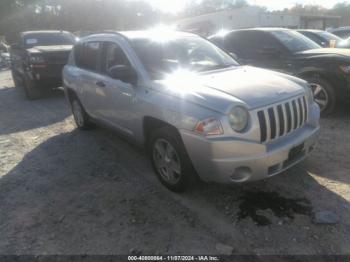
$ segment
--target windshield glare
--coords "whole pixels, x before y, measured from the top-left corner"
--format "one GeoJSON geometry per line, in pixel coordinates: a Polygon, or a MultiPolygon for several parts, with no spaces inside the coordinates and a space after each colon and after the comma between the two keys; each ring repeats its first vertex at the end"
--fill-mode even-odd
{"type": "Polygon", "coordinates": [[[24,43],[26,47],[43,46],[64,45],[74,45],[75,41],[75,37],[71,34],[67,33],[48,33],[44,34],[32,34],[25,37],[24,42],[26,43],[24,43]]]}
{"type": "Polygon", "coordinates": [[[163,79],[168,75],[180,70],[186,70],[192,72],[201,72],[224,68],[239,65],[232,57],[208,41],[198,37],[183,37],[181,38],[168,39],[167,41],[156,41],[152,39],[133,39],[132,44],[138,56],[152,79],[157,80],[163,79]]]}
{"type": "Polygon", "coordinates": [[[303,35],[297,32],[293,31],[289,31],[285,30],[287,31],[275,31],[271,32],[288,50],[294,53],[297,52],[304,51],[312,49],[318,49],[322,47],[303,35]]]}

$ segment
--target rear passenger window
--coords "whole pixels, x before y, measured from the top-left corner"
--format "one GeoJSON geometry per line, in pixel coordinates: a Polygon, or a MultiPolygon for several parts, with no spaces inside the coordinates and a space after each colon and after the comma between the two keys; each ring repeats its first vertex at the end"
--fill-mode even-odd
{"type": "Polygon", "coordinates": [[[76,62],[79,67],[89,70],[94,71],[98,71],[99,69],[100,53],[100,47],[101,43],[97,42],[89,42],[87,43],[83,43],[82,45],[78,45],[76,49],[75,48],[76,56],[76,62]]]}
{"type": "Polygon", "coordinates": [[[120,65],[130,66],[130,63],[127,57],[124,52],[116,43],[107,42],[105,43],[104,44],[104,57],[102,60],[102,71],[106,73],[110,70],[109,69],[115,66],[120,65]]]}

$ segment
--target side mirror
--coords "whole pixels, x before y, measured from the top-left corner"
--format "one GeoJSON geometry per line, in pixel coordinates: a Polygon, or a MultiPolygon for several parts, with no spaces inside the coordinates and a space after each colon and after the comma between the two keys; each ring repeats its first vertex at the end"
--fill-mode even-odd
{"type": "Polygon", "coordinates": [[[134,68],[124,65],[117,65],[112,67],[108,70],[108,72],[109,76],[114,79],[118,80],[135,85],[137,82],[137,73],[134,68]]]}
{"type": "Polygon", "coordinates": [[[281,52],[277,49],[273,47],[264,47],[259,53],[264,56],[267,57],[279,57],[281,56],[281,52]]]}

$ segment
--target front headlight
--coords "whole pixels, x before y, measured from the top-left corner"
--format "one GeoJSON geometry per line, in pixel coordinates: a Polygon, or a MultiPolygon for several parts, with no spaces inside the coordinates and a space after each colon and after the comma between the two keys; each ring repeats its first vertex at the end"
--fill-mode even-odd
{"type": "Polygon", "coordinates": [[[340,68],[344,73],[349,74],[350,74],[350,66],[340,66],[340,68]]]}
{"type": "Polygon", "coordinates": [[[38,64],[45,63],[45,59],[44,57],[39,55],[34,55],[36,56],[30,56],[29,61],[30,59],[30,63],[34,64],[38,64]]]}
{"type": "Polygon", "coordinates": [[[229,122],[233,130],[237,132],[245,132],[243,131],[247,128],[249,120],[249,114],[248,110],[240,106],[236,106],[238,107],[234,107],[230,112],[228,116],[229,118],[229,122]]]}

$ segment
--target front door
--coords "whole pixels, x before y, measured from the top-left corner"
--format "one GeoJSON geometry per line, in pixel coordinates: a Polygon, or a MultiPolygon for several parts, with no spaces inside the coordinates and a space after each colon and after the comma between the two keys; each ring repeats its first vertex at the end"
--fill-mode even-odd
{"type": "Polygon", "coordinates": [[[135,119],[136,89],[132,84],[124,82],[118,79],[113,79],[109,74],[109,69],[115,66],[120,65],[131,67],[130,61],[125,53],[117,43],[111,42],[105,42],[103,45],[103,49],[101,69],[103,77],[102,81],[104,86],[102,90],[106,98],[103,108],[101,106],[101,113],[106,121],[118,129],[129,135],[133,135],[132,124],[135,119]]]}

